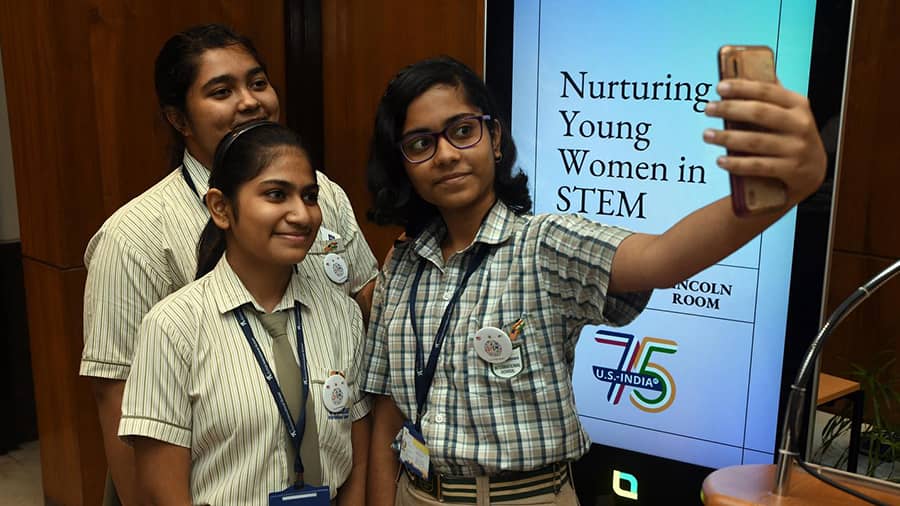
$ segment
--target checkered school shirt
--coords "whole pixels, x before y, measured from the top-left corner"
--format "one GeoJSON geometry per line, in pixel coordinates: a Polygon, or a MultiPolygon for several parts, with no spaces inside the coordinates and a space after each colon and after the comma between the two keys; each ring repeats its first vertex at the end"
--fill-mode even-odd
{"type": "Polygon", "coordinates": [[[631,233],[622,229],[601,225],[575,215],[516,216],[500,201],[490,211],[471,246],[444,262],[439,244],[446,231],[440,219],[413,240],[398,245],[378,281],[364,357],[370,356],[363,375],[363,390],[382,395],[391,395],[407,419],[415,420],[415,340],[410,323],[408,305],[410,289],[421,259],[427,263],[418,288],[415,312],[426,361],[442,315],[479,242],[492,246],[484,262],[472,275],[455,310],[439,360],[422,422],[422,431],[431,453],[432,469],[446,474],[468,476],[534,469],[555,462],[575,459],[586,453],[591,441],[578,420],[571,381],[577,337],[586,324],[624,325],[641,313],[649,298],[649,292],[608,297],[609,272],[617,246],[631,233]],[[477,356],[470,340],[480,328],[493,325],[509,333],[519,319],[524,323],[516,340],[522,359],[521,371],[497,368],[477,356]]]}

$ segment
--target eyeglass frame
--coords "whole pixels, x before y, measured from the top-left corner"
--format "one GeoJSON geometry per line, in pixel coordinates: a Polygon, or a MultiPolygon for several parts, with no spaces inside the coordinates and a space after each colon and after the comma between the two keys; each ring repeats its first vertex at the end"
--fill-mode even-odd
{"type": "Polygon", "coordinates": [[[408,163],[418,165],[426,162],[432,159],[437,153],[440,137],[442,137],[452,146],[457,149],[462,150],[469,149],[477,145],[483,139],[485,126],[483,122],[493,120],[492,116],[488,114],[473,114],[471,115],[463,116],[446,125],[443,129],[439,131],[419,132],[403,136],[397,145],[401,155],[408,163]],[[447,132],[450,128],[455,126],[464,121],[472,119],[479,119],[478,123],[481,128],[479,138],[472,143],[462,147],[457,145],[448,137],[447,132]],[[433,153],[425,159],[416,161],[410,160],[404,150],[403,146],[408,140],[426,136],[435,139],[433,153]]]}

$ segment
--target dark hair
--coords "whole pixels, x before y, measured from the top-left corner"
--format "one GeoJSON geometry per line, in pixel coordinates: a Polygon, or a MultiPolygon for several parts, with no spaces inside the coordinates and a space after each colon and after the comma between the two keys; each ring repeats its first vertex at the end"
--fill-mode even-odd
{"type": "MultiPolygon", "coordinates": [[[[527,186],[527,176],[519,170],[512,174],[516,159],[516,149],[505,120],[501,115],[499,108],[481,78],[461,62],[446,56],[421,61],[401,70],[389,84],[377,110],[367,170],[368,186],[373,198],[373,207],[368,213],[369,219],[379,224],[393,224],[405,227],[407,236],[414,237],[439,214],[436,208],[423,200],[415,191],[407,176],[398,145],[410,103],[435,85],[447,85],[458,87],[470,104],[500,122],[502,132],[500,148],[501,159],[495,163],[494,189],[496,196],[516,214],[530,212],[532,203],[527,186]]],[[[497,126],[489,121],[488,131],[493,135],[497,126]]]]}
{"type": "Polygon", "coordinates": [[[158,101],[163,120],[172,133],[172,144],[170,150],[170,163],[173,168],[181,164],[185,147],[183,137],[165,118],[165,110],[170,107],[186,115],[186,95],[197,76],[199,59],[206,50],[239,46],[248,52],[260,65],[265,70],[265,65],[252,42],[247,38],[237,33],[228,27],[218,24],[208,24],[190,28],[173,36],[166,41],[155,60],[154,83],[158,101]]]}
{"type": "MultiPolygon", "coordinates": [[[[209,180],[209,187],[218,189],[231,202],[235,221],[239,220],[236,196],[241,186],[255,177],[287,149],[294,148],[300,150],[307,157],[307,153],[298,135],[289,129],[277,123],[269,121],[256,121],[238,127],[225,136],[218,144],[209,180]]],[[[225,252],[226,243],[224,231],[218,228],[210,217],[202,232],[197,247],[197,268],[195,279],[199,278],[212,270],[225,252]]]]}

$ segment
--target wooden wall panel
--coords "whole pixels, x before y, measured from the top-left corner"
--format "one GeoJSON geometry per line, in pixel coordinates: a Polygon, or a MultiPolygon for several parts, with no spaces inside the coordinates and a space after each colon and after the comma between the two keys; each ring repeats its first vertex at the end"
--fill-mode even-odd
{"type": "Polygon", "coordinates": [[[102,492],[105,463],[102,457],[102,441],[92,396],[87,381],[77,377],[82,342],[81,335],[82,306],[81,297],[86,272],[83,268],[62,271],[37,261],[26,258],[23,264],[27,293],[26,301],[28,310],[39,434],[44,492],[48,502],[71,505],[78,504],[99,504],[102,492]]]}
{"type": "MultiPolygon", "coordinates": [[[[900,33],[896,29],[900,13],[900,3],[893,0],[856,1],[857,16],[848,77],[848,94],[843,122],[844,137],[840,176],[838,180],[834,240],[827,298],[827,311],[831,311],[854,290],[900,257],[900,227],[897,223],[897,198],[900,193],[900,139],[895,119],[900,116],[900,99],[895,91],[900,87],[900,66],[891,63],[900,52],[900,33]]],[[[897,310],[900,297],[900,278],[895,278],[868,300],[840,326],[822,352],[822,371],[849,378],[854,363],[871,370],[890,357],[900,358],[900,314],[897,310]]],[[[900,406],[894,405],[887,417],[900,424],[900,406]]],[[[893,367],[893,378],[900,376],[900,364],[893,367]]]]}
{"type": "Polygon", "coordinates": [[[91,184],[99,178],[92,82],[85,70],[90,68],[91,56],[88,50],[88,6],[86,1],[50,2],[46,1],[20,2],[11,0],[0,3],[0,47],[2,47],[8,106],[23,254],[61,266],[72,267],[81,264],[80,252],[102,216],[101,202],[92,191],[91,184]]]}
{"type": "Polygon", "coordinates": [[[867,0],[856,2],[857,14],[844,125],[843,164],[840,177],[834,247],[838,250],[896,258],[900,257],[900,228],[897,224],[897,197],[900,193],[900,135],[897,124],[900,113],[900,99],[896,96],[900,85],[900,65],[893,63],[900,52],[900,36],[897,29],[900,18],[900,2],[893,0],[867,0]]]}
{"type": "Polygon", "coordinates": [[[92,0],[90,33],[92,64],[90,72],[94,88],[98,129],[99,155],[102,174],[104,217],[141,192],[169,171],[168,158],[169,131],[159,115],[153,84],[153,63],[157,53],[167,38],[178,31],[194,25],[212,22],[225,22],[251,38],[267,64],[274,85],[279,92],[284,89],[284,50],[282,2],[223,1],[159,2],[146,1],[126,2],[119,0],[92,0]],[[128,104],[127,112],[122,110],[122,104],[128,104]],[[142,153],[136,160],[135,153],[142,153]]]}
{"type": "Polygon", "coordinates": [[[461,60],[480,73],[483,66],[484,0],[437,0],[425,2],[411,2],[407,0],[335,0],[322,2],[322,39],[324,94],[324,119],[325,171],[345,189],[354,206],[358,220],[377,257],[380,261],[401,230],[376,226],[364,218],[371,202],[366,185],[365,170],[376,107],[389,80],[404,66],[426,57],[446,54],[461,60]]]}
{"type": "Polygon", "coordinates": [[[252,38],[268,63],[276,89],[284,89],[284,49],[282,1],[160,1],[72,0],[64,2],[2,0],[0,4],[0,43],[3,51],[24,255],[67,268],[81,265],[84,246],[103,220],[123,203],[141,192],[167,172],[168,131],[159,117],[153,86],[153,61],[164,40],[177,31],[199,23],[227,22],[252,38]]]}

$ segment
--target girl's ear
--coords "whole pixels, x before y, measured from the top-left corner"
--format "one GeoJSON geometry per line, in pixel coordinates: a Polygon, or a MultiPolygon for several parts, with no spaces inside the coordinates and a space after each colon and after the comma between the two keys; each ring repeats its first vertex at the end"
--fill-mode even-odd
{"type": "Polygon", "coordinates": [[[183,136],[187,136],[191,133],[185,116],[182,112],[175,108],[167,105],[164,110],[164,114],[167,121],[183,136]]]}
{"type": "Polygon", "coordinates": [[[493,119],[493,128],[491,132],[491,136],[492,148],[495,160],[499,161],[502,157],[501,147],[501,140],[503,134],[501,124],[497,119],[493,119]]]}
{"type": "Polygon", "coordinates": [[[211,188],[206,194],[204,199],[207,207],[210,213],[211,218],[217,227],[223,230],[230,229],[230,223],[234,217],[229,203],[221,191],[216,188],[211,188]]]}

